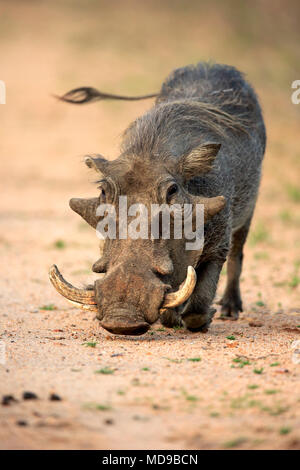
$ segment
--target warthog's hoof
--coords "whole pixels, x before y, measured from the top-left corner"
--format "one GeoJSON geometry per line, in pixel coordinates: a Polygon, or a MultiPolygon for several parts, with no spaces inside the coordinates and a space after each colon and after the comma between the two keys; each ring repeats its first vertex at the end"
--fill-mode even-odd
{"type": "Polygon", "coordinates": [[[168,309],[161,315],[160,320],[162,324],[163,325],[168,328],[177,327],[183,326],[183,325],[180,314],[174,309],[168,309]]]}
{"type": "Polygon", "coordinates": [[[238,292],[230,292],[232,293],[226,295],[226,292],[225,294],[221,300],[219,301],[219,305],[221,305],[221,313],[220,318],[226,320],[231,320],[233,321],[238,320],[239,316],[239,312],[243,311],[242,307],[242,303],[240,295],[238,292]]]}
{"type": "Polygon", "coordinates": [[[189,313],[183,316],[183,323],[186,328],[190,331],[195,332],[201,332],[206,333],[212,321],[214,315],[216,311],[216,309],[212,308],[210,308],[208,312],[204,314],[198,313],[189,313]]]}

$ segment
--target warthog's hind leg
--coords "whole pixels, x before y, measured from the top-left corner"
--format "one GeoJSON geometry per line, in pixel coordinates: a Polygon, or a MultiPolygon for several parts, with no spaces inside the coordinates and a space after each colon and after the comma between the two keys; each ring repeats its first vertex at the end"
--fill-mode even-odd
{"type": "Polygon", "coordinates": [[[233,233],[231,245],[227,263],[227,285],[223,296],[219,303],[221,306],[221,318],[226,319],[237,320],[239,316],[239,312],[243,312],[240,290],[240,276],[242,268],[243,254],[243,247],[247,237],[250,225],[251,219],[250,217],[245,225],[233,233]]]}

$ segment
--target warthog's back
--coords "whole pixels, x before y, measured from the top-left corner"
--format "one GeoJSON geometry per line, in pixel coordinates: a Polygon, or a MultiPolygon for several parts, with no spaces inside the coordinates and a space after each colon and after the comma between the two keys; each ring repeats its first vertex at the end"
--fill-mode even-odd
{"type": "Polygon", "coordinates": [[[154,166],[156,159],[180,158],[181,155],[186,154],[202,142],[211,141],[221,143],[221,149],[215,161],[215,168],[209,174],[197,177],[190,182],[189,191],[211,197],[222,193],[226,197],[229,210],[228,217],[232,218],[232,228],[236,229],[244,223],[251,214],[255,205],[261,171],[261,164],[264,154],[266,138],[261,109],[254,91],[238,70],[230,66],[215,64],[200,63],[195,66],[188,66],[175,70],[165,81],[157,98],[155,106],[129,126],[124,136],[123,147],[124,152],[129,151],[144,158],[152,158],[154,166]]]}
{"type": "Polygon", "coordinates": [[[232,66],[218,64],[200,63],[195,66],[188,66],[174,70],[163,84],[157,102],[160,103],[169,101],[188,100],[194,101],[207,105],[208,109],[212,108],[218,109],[224,113],[230,115],[234,120],[237,127],[240,126],[249,130],[253,127],[259,133],[262,143],[265,144],[265,131],[260,108],[255,92],[249,84],[244,78],[242,73],[232,66]]]}

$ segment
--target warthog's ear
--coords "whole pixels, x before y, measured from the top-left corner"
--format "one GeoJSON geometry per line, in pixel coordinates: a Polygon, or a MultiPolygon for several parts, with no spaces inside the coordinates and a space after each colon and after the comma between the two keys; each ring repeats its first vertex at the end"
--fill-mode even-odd
{"type": "Polygon", "coordinates": [[[103,157],[101,155],[89,156],[89,155],[85,157],[84,161],[86,165],[90,168],[92,168],[102,175],[106,175],[109,162],[103,157]]]}
{"type": "Polygon", "coordinates": [[[198,175],[209,172],[212,169],[213,163],[222,144],[209,142],[193,149],[190,153],[181,157],[178,163],[178,170],[186,181],[198,175]]]}

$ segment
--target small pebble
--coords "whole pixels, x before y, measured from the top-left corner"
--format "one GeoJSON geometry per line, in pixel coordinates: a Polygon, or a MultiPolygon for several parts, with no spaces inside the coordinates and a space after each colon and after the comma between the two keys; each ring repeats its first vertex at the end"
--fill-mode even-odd
{"type": "Polygon", "coordinates": [[[114,423],[115,422],[111,419],[106,419],[104,422],[104,424],[109,425],[113,425],[114,423]]]}
{"type": "Polygon", "coordinates": [[[278,369],[274,371],[275,373],[284,374],[289,373],[289,370],[288,369],[284,369],[280,368],[282,369],[278,369]]]}
{"type": "Polygon", "coordinates": [[[23,427],[28,425],[27,421],[23,420],[20,420],[15,423],[19,426],[22,426],[23,427]]]}
{"type": "Polygon", "coordinates": [[[34,393],[29,391],[25,391],[24,393],[23,391],[23,399],[26,400],[33,400],[38,399],[38,396],[34,393]]]}
{"type": "Polygon", "coordinates": [[[257,321],[253,320],[255,321],[249,321],[249,326],[254,327],[262,327],[264,325],[263,322],[257,321]]]}
{"type": "Polygon", "coordinates": [[[62,399],[58,394],[52,393],[51,393],[49,397],[49,400],[52,401],[61,401],[62,399]]]}
{"type": "Polygon", "coordinates": [[[2,398],[2,402],[0,403],[4,406],[7,406],[14,402],[18,402],[17,401],[14,397],[13,395],[4,395],[2,398]]]}

